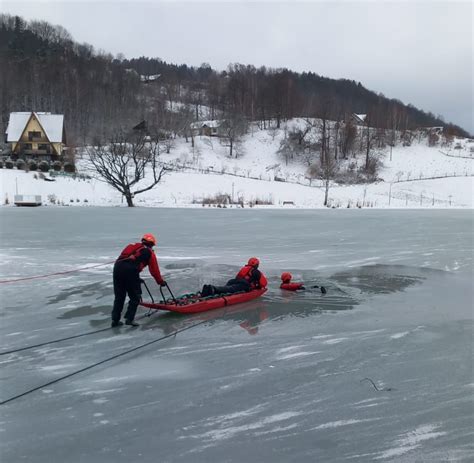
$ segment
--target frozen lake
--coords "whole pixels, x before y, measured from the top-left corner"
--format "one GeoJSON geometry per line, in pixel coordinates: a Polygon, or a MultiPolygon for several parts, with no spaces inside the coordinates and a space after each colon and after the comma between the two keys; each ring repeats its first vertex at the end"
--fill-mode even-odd
{"type": "MultiPolygon", "coordinates": [[[[473,211],[288,210],[72,208],[1,208],[0,281],[95,266],[89,270],[1,285],[0,402],[144,344],[149,345],[1,405],[0,430],[0,460],[7,462],[268,462],[469,462],[474,460],[473,293],[473,211]],[[192,316],[155,313],[149,317],[139,308],[140,328],[111,330],[12,353],[4,352],[108,327],[113,296],[110,264],[128,242],[137,241],[144,232],[154,232],[158,238],[157,256],[163,274],[175,294],[195,291],[204,283],[223,284],[250,256],[257,255],[271,285],[262,300],[192,316]],[[296,279],[328,288],[326,296],[316,290],[295,294],[278,290],[280,272],[291,271],[296,279]]],[[[160,292],[146,270],[142,273],[156,298],[160,292]]]]}

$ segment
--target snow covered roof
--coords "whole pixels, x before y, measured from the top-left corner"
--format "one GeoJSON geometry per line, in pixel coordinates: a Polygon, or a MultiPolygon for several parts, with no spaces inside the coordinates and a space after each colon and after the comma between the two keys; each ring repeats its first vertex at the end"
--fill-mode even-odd
{"type": "Polygon", "coordinates": [[[154,75],[140,75],[140,78],[141,82],[149,82],[157,80],[161,75],[162,74],[158,74],[154,75]]]}
{"type": "Polygon", "coordinates": [[[365,120],[367,116],[366,114],[355,114],[354,112],[354,116],[362,121],[366,121],[365,120]]]}
{"type": "Polygon", "coordinates": [[[51,143],[61,142],[63,137],[62,136],[63,132],[64,116],[59,114],[52,114],[48,112],[15,112],[10,114],[9,122],[6,130],[7,138],[7,142],[15,142],[19,140],[32,114],[34,114],[43,128],[48,139],[51,143]]]}
{"type": "Polygon", "coordinates": [[[210,128],[217,128],[221,126],[222,125],[222,121],[216,120],[212,120],[208,121],[203,121],[195,122],[191,124],[191,128],[196,129],[201,128],[206,126],[210,128]]]}

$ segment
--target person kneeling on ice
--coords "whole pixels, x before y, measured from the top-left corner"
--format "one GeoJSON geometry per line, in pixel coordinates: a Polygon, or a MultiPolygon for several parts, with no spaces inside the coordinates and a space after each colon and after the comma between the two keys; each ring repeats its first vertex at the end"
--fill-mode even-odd
{"type": "Polygon", "coordinates": [[[265,288],[268,282],[265,276],[258,268],[260,263],[258,258],[252,257],[245,266],[240,269],[235,278],[228,281],[225,286],[204,285],[201,292],[201,296],[204,297],[221,294],[230,294],[240,292],[247,292],[256,289],[265,288]]]}
{"type": "Polygon", "coordinates": [[[165,286],[166,282],[161,275],[156,256],[152,248],[156,245],[156,238],[151,234],[144,234],[140,243],[130,244],[124,248],[114,265],[113,274],[114,293],[115,297],[112,313],[112,328],[124,325],[120,320],[127,293],[129,300],[128,308],[125,314],[125,325],[140,326],[134,319],[141,296],[141,280],[139,274],[147,265],[151,274],[160,286],[165,286]]]}
{"type": "Polygon", "coordinates": [[[280,289],[288,290],[291,291],[304,290],[306,289],[304,285],[304,283],[295,282],[291,282],[292,278],[292,277],[291,273],[287,272],[285,272],[281,274],[281,278],[282,282],[280,286],[280,289]]]}

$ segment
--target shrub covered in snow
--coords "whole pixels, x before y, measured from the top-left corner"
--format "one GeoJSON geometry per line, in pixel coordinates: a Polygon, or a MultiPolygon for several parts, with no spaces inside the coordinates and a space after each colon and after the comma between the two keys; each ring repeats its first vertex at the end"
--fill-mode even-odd
{"type": "Polygon", "coordinates": [[[22,170],[20,169],[24,169],[26,164],[24,159],[21,159],[21,158],[16,161],[16,165],[17,169],[22,170]]]}
{"type": "Polygon", "coordinates": [[[54,170],[55,171],[61,171],[62,167],[62,165],[60,161],[54,161],[52,167],[54,170]]]}
{"type": "Polygon", "coordinates": [[[28,167],[30,171],[33,170],[33,171],[37,170],[38,167],[36,161],[31,160],[30,162],[29,160],[28,167]]]}
{"type": "Polygon", "coordinates": [[[50,166],[48,162],[46,161],[41,161],[38,167],[41,172],[48,172],[50,168],[50,166]]]}
{"type": "Polygon", "coordinates": [[[63,167],[65,172],[70,173],[75,173],[76,171],[75,165],[74,164],[70,162],[66,162],[63,167]]]}
{"type": "Polygon", "coordinates": [[[14,165],[13,161],[10,158],[5,161],[5,167],[8,169],[13,169],[14,165]]]}

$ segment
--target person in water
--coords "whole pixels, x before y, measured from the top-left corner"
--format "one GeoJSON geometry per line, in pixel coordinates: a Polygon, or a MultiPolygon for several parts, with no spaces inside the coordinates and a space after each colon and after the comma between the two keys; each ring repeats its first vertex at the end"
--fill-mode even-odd
{"type": "MultiPolygon", "coordinates": [[[[291,291],[305,290],[307,289],[302,282],[292,282],[292,276],[290,272],[285,272],[281,274],[281,278],[282,282],[280,286],[281,289],[291,291]]],[[[328,292],[324,286],[313,285],[315,286],[311,286],[309,292],[313,288],[318,288],[321,292],[321,293],[325,294],[328,292]]]]}
{"type": "Polygon", "coordinates": [[[291,282],[292,278],[292,277],[291,273],[287,272],[285,272],[281,274],[281,278],[282,282],[280,286],[281,289],[291,291],[304,290],[306,289],[304,285],[304,283],[298,282],[291,282]]]}
{"type": "Polygon", "coordinates": [[[206,297],[221,294],[230,294],[240,292],[247,292],[256,289],[266,288],[268,282],[265,276],[258,268],[260,263],[259,259],[255,257],[251,257],[246,265],[240,269],[235,278],[228,281],[225,286],[204,285],[201,291],[201,296],[206,297]]]}
{"type": "Polygon", "coordinates": [[[156,256],[153,249],[157,242],[155,237],[148,233],[142,236],[141,242],[127,245],[122,251],[114,265],[113,274],[114,293],[115,297],[111,316],[112,320],[111,326],[116,327],[124,325],[120,320],[127,293],[129,298],[128,308],[125,314],[125,324],[135,327],[140,325],[134,319],[141,296],[141,280],[139,274],[147,265],[151,274],[159,286],[165,286],[166,282],[161,275],[156,256]]]}

